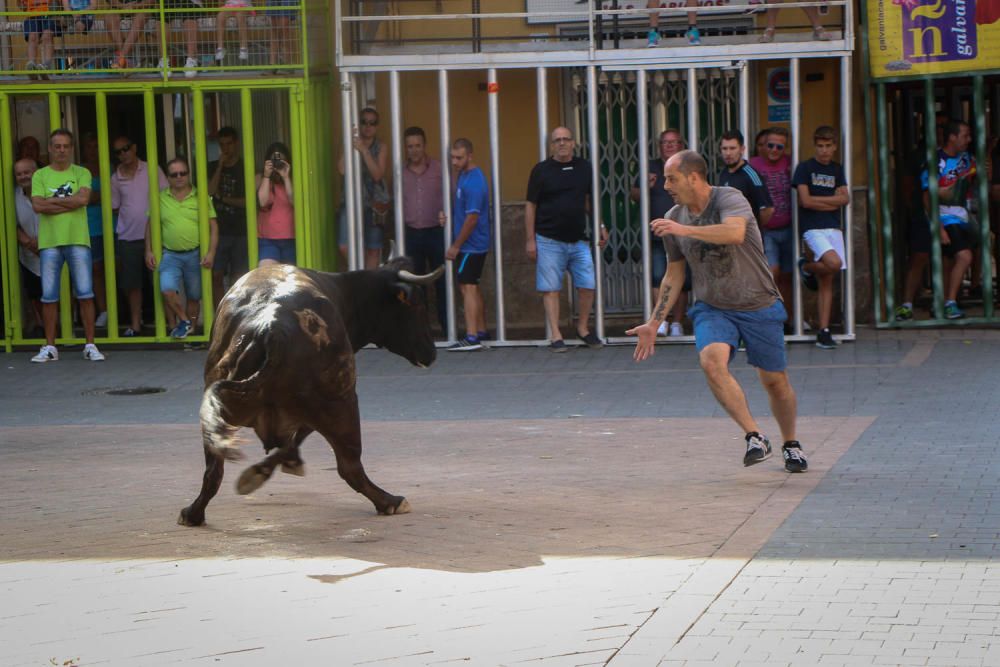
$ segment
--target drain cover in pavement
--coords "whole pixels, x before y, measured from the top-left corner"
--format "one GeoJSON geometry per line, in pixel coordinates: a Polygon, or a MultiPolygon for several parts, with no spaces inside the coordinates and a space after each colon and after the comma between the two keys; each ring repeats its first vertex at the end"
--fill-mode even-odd
{"type": "Polygon", "coordinates": [[[86,395],[97,395],[104,394],[116,396],[130,396],[163,393],[167,390],[161,387],[138,386],[140,387],[127,387],[109,388],[95,389],[82,392],[86,395]]]}

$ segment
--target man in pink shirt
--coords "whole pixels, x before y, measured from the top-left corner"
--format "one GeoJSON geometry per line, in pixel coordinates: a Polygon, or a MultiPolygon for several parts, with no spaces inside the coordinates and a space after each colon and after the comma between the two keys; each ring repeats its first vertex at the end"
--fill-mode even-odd
{"type": "MultiPolygon", "coordinates": [[[[443,208],[443,191],[441,163],[426,154],[426,137],[422,128],[413,126],[404,131],[404,142],[406,153],[406,162],[402,174],[406,254],[413,260],[416,274],[430,273],[444,263],[444,229],[439,215],[443,208]]],[[[445,280],[443,276],[435,282],[435,290],[438,319],[443,331],[447,331],[445,280]]]]}
{"type": "Polygon", "coordinates": [[[749,163],[763,178],[774,206],[773,214],[761,230],[764,247],[770,270],[785,304],[792,304],[792,273],[794,269],[794,245],[796,241],[793,233],[791,203],[791,159],[784,153],[789,143],[789,132],[783,127],[773,127],[768,130],[763,156],[750,158],[749,163]]]}
{"type": "MultiPolygon", "coordinates": [[[[150,205],[148,168],[146,162],[137,158],[137,146],[127,136],[119,136],[112,143],[112,155],[120,161],[111,179],[112,208],[117,212],[116,240],[116,257],[119,262],[117,277],[117,286],[126,292],[130,311],[130,322],[123,332],[124,337],[138,336],[141,328],[142,290],[145,273],[145,240],[148,224],[150,205]]],[[[161,190],[167,187],[167,180],[162,170],[158,168],[158,185],[161,190]]]]}

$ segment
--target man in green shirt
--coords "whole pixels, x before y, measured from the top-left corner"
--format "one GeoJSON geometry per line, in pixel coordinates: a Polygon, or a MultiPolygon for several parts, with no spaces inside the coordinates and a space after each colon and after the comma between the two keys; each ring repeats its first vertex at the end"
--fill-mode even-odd
{"type": "Polygon", "coordinates": [[[60,127],[51,133],[49,141],[50,165],[35,172],[32,178],[31,204],[34,210],[39,216],[38,244],[41,270],[43,318],[46,342],[31,362],[42,363],[59,360],[55,340],[60,292],[60,277],[63,264],[68,264],[74,294],[78,300],[86,341],[83,353],[84,358],[91,361],[103,361],[104,357],[94,344],[95,324],[95,311],[89,229],[86,212],[92,181],[89,170],[73,163],[73,134],[69,131],[60,127]]]}
{"type": "MultiPolygon", "coordinates": [[[[208,205],[208,220],[210,227],[209,249],[204,257],[200,258],[200,222],[196,189],[190,184],[190,167],[184,158],[175,158],[167,164],[168,187],[160,192],[159,201],[163,252],[159,267],[160,285],[168,315],[177,322],[170,333],[171,337],[181,339],[186,337],[192,330],[199,314],[202,295],[201,282],[201,267],[211,269],[218,243],[218,232],[215,208],[209,198],[208,205]],[[182,283],[186,301],[186,310],[180,295],[182,283]]],[[[147,226],[146,243],[146,262],[151,271],[156,268],[156,259],[152,249],[151,237],[147,226]]]]}

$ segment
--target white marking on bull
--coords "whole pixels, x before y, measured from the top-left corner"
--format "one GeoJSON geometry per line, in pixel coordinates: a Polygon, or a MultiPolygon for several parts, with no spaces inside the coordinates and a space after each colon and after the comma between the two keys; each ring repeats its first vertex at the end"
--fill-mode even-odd
{"type": "Polygon", "coordinates": [[[300,327],[303,331],[313,342],[319,350],[330,343],[327,324],[315,311],[307,308],[302,310],[294,311],[299,321],[300,327]]]}

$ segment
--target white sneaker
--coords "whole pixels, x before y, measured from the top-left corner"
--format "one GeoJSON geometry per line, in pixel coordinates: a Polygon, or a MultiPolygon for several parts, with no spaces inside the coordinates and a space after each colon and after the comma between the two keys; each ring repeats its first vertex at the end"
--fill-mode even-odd
{"type": "Polygon", "coordinates": [[[662,336],[667,336],[668,329],[667,328],[667,322],[663,321],[659,326],[657,330],[657,335],[662,336]]]}
{"type": "Polygon", "coordinates": [[[184,76],[187,78],[193,78],[198,75],[194,68],[198,67],[199,63],[195,58],[189,57],[185,59],[184,72],[184,76]]]}
{"type": "Polygon", "coordinates": [[[249,53],[247,48],[240,48],[238,57],[240,61],[248,61],[249,57],[249,53]]]}
{"type": "Polygon", "coordinates": [[[95,320],[95,326],[103,328],[107,326],[108,316],[106,311],[99,314],[95,320]]]}
{"type": "Polygon", "coordinates": [[[91,361],[104,361],[105,357],[98,349],[95,344],[89,343],[84,346],[83,353],[84,359],[91,361]]]}
{"type": "Polygon", "coordinates": [[[684,336],[684,331],[681,323],[675,322],[670,325],[669,330],[669,337],[677,337],[684,336]]]}
{"type": "Polygon", "coordinates": [[[226,54],[226,50],[222,47],[218,47],[215,53],[215,60],[221,64],[224,59],[226,54]]]}
{"type": "Polygon", "coordinates": [[[57,361],[59,358],[58,352],[56,347],[51,345],[45,345],[41,347],[39,352],[35,356],[31,358],[31,361],[35,363],[45,363],[51,361],[57,361]]]}

